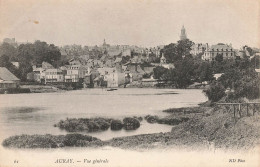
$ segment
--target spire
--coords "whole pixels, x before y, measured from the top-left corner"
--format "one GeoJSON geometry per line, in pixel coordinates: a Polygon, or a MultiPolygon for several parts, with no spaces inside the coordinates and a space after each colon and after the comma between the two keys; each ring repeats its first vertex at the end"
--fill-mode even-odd
{"type": "Polygon", "coordinates": [[[184,29],[184,25],[183,24],[181,31],[180,40],[184,40],[187,39],[185,27],[184,29]]]}

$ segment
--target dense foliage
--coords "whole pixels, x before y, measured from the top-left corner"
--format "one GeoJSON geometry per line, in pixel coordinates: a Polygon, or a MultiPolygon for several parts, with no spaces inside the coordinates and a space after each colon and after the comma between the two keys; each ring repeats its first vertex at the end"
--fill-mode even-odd
{"type": "Polygon", "coordinates": [[[60,51],[58,47],[52,44],[47,44],[46,42],[36,41],[33,43],[22,44],[17,47],[15,47],[12,45],[7,43],[3,43],[0,47],[0,65],[1,67],[5,67],[23,81],[25,81],[27,73],[31,72],[32,70],[32,65],[35,64],[40,64],[44,61],[49,63],[53,65],[55,67],[59,66],[60,61],[61,59],[61,55],[60,51]],[[12,65],[12,61],[16,61],[19,62],[19,69],[12,65]]]}
{"type": "MultiPolygon", "coordinates": [[[[259,98],[260,92],[260,87],[259,89],[260,82],[259,75],[256,73],[255,68],[259,67],[259,56],[256,56],[250,59],[246,56],[240,57],[235,58],[237,59],[224,59],[222,54],[217,55],[214,61],[203,61],[200,57],[196,56],[192,57],[190,54],[191,47],[193,43],[187,39],[187,40],[178,41],[178,44],[170,44],[165,46],[163,50],[165,57],[169,63],[174,63],[175,68],[171,69],[167,69],[162,67],[156,67],[154,70],[154,77],[157,79],[163,80],[167,83],[170,83],[173,87],[180,88],[185,88],[191,84],[195,82],[201,82],[206,81],[210,83],[209,88],[205,92],[209,99],[214,102],[219,100],[226,95],[230,99],[236,99],[244,97],[251,99],[259,98]],[[222,75],[217,80],[212,76],[216,74],[222,75]]],[[[252,53],[251,48],[247,47],[248,52],[252,53]]]]}

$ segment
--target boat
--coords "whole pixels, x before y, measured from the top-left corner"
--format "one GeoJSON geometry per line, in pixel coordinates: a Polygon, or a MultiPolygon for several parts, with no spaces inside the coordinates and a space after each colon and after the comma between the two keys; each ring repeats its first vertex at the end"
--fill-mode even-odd
{"type": "Polygon", "coordinates": [[[109,88],[111,89],[107,89],[107,91],[114,91],[118,89],[113,88],[109,88]]]}

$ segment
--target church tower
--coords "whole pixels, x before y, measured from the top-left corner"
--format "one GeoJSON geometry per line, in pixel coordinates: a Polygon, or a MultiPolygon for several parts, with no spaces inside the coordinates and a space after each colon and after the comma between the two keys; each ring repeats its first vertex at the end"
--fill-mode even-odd
{"type": "Polygon", "coordinates": [[[183,40],[187,39],[186,32],[183,24],[181,31],[180,40],[183,40]]]}
{"type": "Polygon", "coordinates": [[[166,58],[164,57],[164,53],[162,53],[162,57],[160,59],[160,63],[162,64],[166,64],[166,58]]]}

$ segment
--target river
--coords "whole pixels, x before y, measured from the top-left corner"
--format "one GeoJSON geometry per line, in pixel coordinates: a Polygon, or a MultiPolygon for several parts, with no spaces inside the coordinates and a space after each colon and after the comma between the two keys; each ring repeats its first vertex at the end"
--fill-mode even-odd
{"type": "MultiPolygon", "coordinates": [[[[26,134],[66,134],[67,132],[58,128],[53,126],[56,123],[67,118],[89,118],[96,117],[117,118],[122,119],[127,116],[144,116],[149,114],[154,115],[166,116],[167,113],[160,112],[164,109],[195,106],[199,103],[203,102],[207,100],[204,94],[199,90],[154,89],[119,89],[115,91],[106,91],[106,89],[86,89],[84,90],[71,91],[60,93],[21,94],[16,94],[0,95],[0,125],[2,134],[0,135],[6,137],[11,135],[26,134]]],[[[119,131],[113,131],[109,130],[104,132],[91,133],[89,134],[104,140],[120,136],[126,136],[139,134],[165,132],[170,131],[171,127],[172,126],[156,124],[149,124],[145,121],[142,121],[140,128],[134,131],[127,131],[123,130],[119,131]]]]}
{"type": "MultiPolygon", "coordinates": [[[[106,89],[88,89],[55,93],[13,94],[8,94],[0,95],[0,111],[1,143],[3,139],[13,135],[24,134],[67,134],[67,132],[58,128],[53,126],[62,119],[71,118],[81,118],[98,117],[117,118],[121,119],[127,116],[144,116],[150,114],[152,115],[167,116],[167,113],[163,113],[162,109],[197,106],[198,104],[207,100],[206,96],[202,92],[202,90],[189,89],[185,90],[177,89],[140,89],[136,88],[122,89],[114,91],[106,91],[106,89]]],[[[71,156],[74,157],[81,156],[81,159],[87,156],[93,158],[109,158],[117,149],[99,150],[92,151],[91,157],[87,151],[82,151],[81,148],[69,149],[65,148],[53,150],[26,150],[6,149],[1,146],[1,158],[5,157],[6,165],[12,164],[14,159],[26,159],[28,162],[31,156],[38,162],[33,164],[41,166],[41,163],[46,162],[40,157],[47,156],[48,164],[53,165],[53,161],[57,158],[56,153],[65,157],[71,156]]],[[[108,130],[104,132],[92,133],[87,134],[105,140],[115,137],[134,135],[148,133],[169,132],[173,126],[156,124],[149,124],[142,120],[140,128],[134,131],[124,131],[126,130],[114,131],[108,130]]],[[[122,155],[122,150],[117,153],[122,155]]],[[[138,154],[132,154],[135,156],[138,154]]]]}

